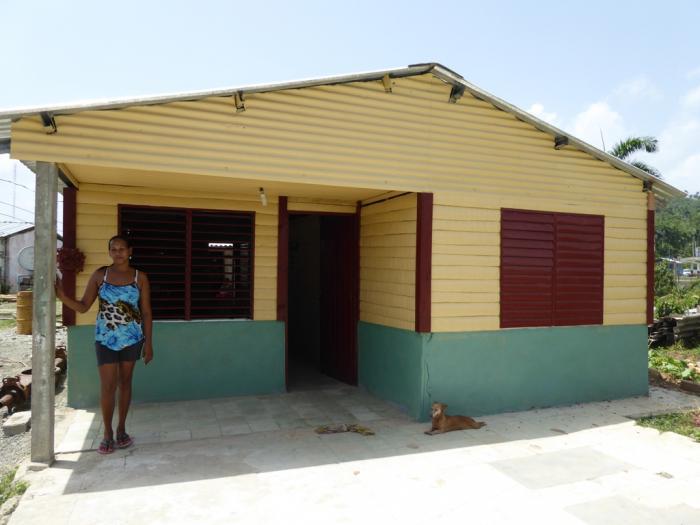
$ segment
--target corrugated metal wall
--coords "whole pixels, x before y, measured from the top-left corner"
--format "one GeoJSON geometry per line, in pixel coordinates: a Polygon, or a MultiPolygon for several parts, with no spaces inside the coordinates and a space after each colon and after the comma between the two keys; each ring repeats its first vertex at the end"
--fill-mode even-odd
{"type": "MultiPolygon", "coordinates": [[[[236,113],[231,98],[219,98],[57,117],[59,133],[46,136],[37,117],[24,119],[13,125],[12,153],[15,158],[202,174],[384,190],[423,191],[435,193],[432,326],[434,331],[491,330],[499,329],[499,233],[498,210],[502,207],[562,212],[601,214],[605,216],[605,324],[645,323],[646,202],[641,181],[577,150],[554,150],[552,137],[472,96],[465,95],[455,104],[447,103],[450,87],[431,75],[393,80],[393,93],[385,93],[381,82],[357,83],[248,95],[246,112],[236,113]]],[[[364,302],[364,319],[384,320],[393,326],[412,327],[411,307],[403,285],[400,294],[364,302]]]]}
{"type": "MultiPolygon", "coordinates": [[[[107,240],[117,233],[118,217],[118,204],[124,204],[248,211],[256,212],[255,232],[254,305],[254,319],[259,320],[276,320],[276,300],[277,204],[275,198],[264,208],[258,200],[246,200],[234,195],[217,195],[142,188],[137,189],[112,186],[84,184],[77,193],[77,247],[86,254],[85,270],[77,275],[77,295],[81,297],[91,273],[101,266],[110,264],[107,248],[107,240]]],[[[90,312],[77,315],[76,324],[94,324],[97,308],[96,302],[90,312]]]]}
{"type": "Polygon", "coordinates": [[[417,201],[415,193],[362,208],[361,216],[360,247],[360,320],[413,331],[415,325],[415,276],[417,201]]]}

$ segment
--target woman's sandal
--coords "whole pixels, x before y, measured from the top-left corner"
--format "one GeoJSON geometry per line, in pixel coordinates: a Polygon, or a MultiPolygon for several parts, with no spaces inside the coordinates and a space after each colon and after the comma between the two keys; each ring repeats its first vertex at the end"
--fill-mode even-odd
{"type": "Polygon", "coordinates": [[[100,444],[97,450],[98,453],[103,455],[110,454],[114,452],[114,439],[103,439],[100,444]]]}
{"type": "Polygon", "coordinates": [[[117,436],[117,447],[121,449],[123,448],[127,448],[133,444],[133,439],[125,432],[123,433],[118,433],[117,436]]]}

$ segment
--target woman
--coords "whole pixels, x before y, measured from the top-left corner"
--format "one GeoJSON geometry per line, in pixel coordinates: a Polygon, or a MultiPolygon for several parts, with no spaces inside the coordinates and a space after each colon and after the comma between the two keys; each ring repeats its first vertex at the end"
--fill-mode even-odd
{"type": "Polygon", "coordinates": [[[88,311],[99,296],[99,311],[97,315],[95,346],[101,386],[101,407],[104,425],[104,437],[98,448],[100,454],[112,453],[115,447],[126,448],[133,444],[133,439],[127,434],[125,425],[131,397],[133,368],[143,349],[144,364],[148,364],[153,359],[152,336],[152,318],[149,282],[146,274],[131,267],[129,262],[133,251],[127,238],[117,235],[110,239],[108,245],[112,265],[98,269],[91,275],[82,299],[78,301],[65,295],[61,282],[57,278],[56,295],[68,307],[81,313],[88,311]],[[117,385],[119,389],[119,415],[115,441],[112,423],[117,385]]]}

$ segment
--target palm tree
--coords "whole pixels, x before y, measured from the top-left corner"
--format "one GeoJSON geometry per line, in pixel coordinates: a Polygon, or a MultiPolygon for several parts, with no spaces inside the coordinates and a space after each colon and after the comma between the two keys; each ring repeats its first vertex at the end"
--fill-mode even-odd
{"type": "Polygon", "coordinates": [[[650,136],[642,137],[629,137],[617,143],[608,153],[658,178],[662,178],[660,172],[655,168],[641,161],[637,160],[628,161],[627,159],[633,154],[639,151],[643,150],[649,153],[655,153],[658,149],[658,139],[650,136]]]}

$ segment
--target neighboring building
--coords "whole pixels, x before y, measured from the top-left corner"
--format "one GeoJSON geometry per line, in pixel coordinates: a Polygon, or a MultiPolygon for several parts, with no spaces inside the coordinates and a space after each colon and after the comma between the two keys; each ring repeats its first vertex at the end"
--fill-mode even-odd
{"type": "MultiPolygon", "coordinates": [[[[400,69],[299,82],[4,113],[12,118],[11,149],[13,158],[57,163],[69,188],[64,189],[64,234],[66,246],[77,245],[87,256],[85,272],[78,275],[76,293],[80,297],[91,272],[109,262],[105,242],[120,230],[135,243],[134,265],[149,273],[153,289],[155,363],[135,375],[135,399],[155,401],[283,392],[298,370],[308,366],[402,405],[414,418],[428,418],[430,401],[447,402],[453,411],[472,415],[647,394],[647,323],[652,311],[654,195],[662,201],[682,193],[671,186],[494,97],[439,64],[422,64],[400,69]]],[[[69,403],[73,406],[97,405],[99,390],[92,356],[95,307],[69,327],[69,403]]]]}
{"type": "MultiPolygon", "coordinates": [[[[22,267],[20,263],[19,256],[23,249],[34,247],[34,226],[26,223],[14,224],[0,225],[0,282],[3,290],[14,293],[31,285],[32,271],[22,267]]],[[[57,244],[60,248],[62,242],[62,238],[59,234],[57,244]]]]}

